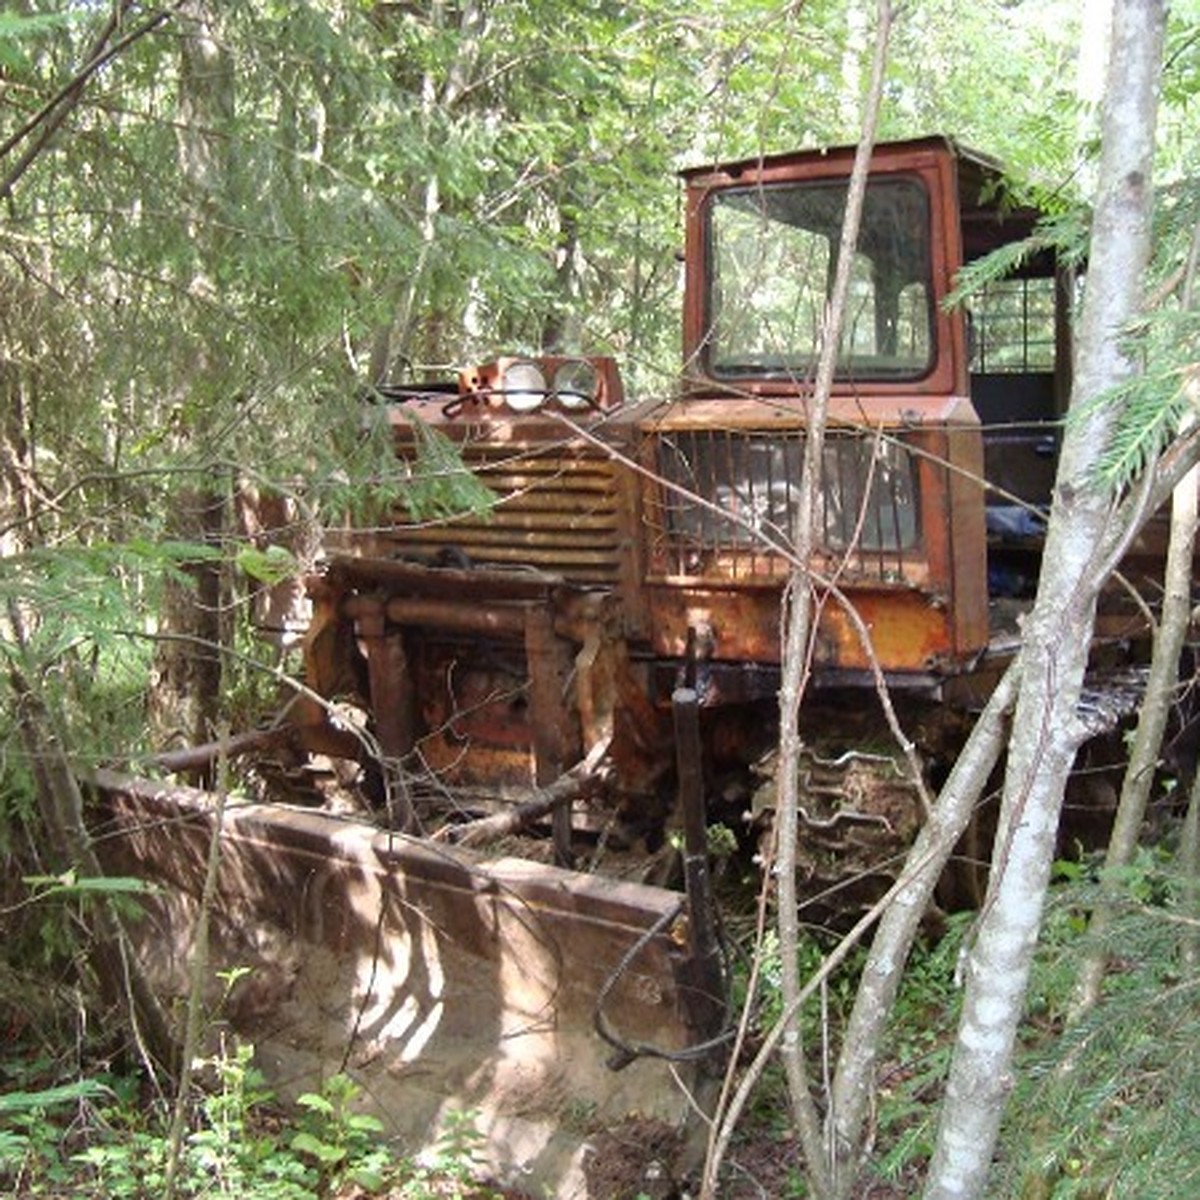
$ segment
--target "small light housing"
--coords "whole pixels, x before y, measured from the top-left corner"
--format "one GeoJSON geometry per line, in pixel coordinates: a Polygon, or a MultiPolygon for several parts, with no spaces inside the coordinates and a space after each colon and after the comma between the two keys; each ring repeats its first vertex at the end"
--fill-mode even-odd
{"type": "Polygon", "coordinates": [[[560,363],[554,371],[552,388],[556,399],[561,406],[570,411],[576,411],[597,406],[599,391],[599,374],[594,364],[584,359],[568,359],[560,363]]]}
{"type": "Polygon", "coordinates": [[[506,366],[501,377],[500,391],[507,406],[517,413],[527,413],[535,411],[545,403],[547,396],[546,379],[540,367],[533,361],[522,359],[513,361],[506,366]]]}
{"type": "Polygon", "coordinates": [[[623,387],[616,361],[610,356],[540,355],[504,357],[462,369],[459,374],[457,399],[448,406],[447,416],[490,414],[497,417],[504,412],[521,416],[539,416],[555,409],[575,417],[611,412],[624,404],[623,387]]]}

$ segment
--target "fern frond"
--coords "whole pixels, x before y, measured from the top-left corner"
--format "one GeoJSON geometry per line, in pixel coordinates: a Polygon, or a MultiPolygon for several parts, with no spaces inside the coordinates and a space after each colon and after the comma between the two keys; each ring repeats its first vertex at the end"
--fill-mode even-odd
{"type": "Polygon", "coordinates": [[[1192,409],[1195,400],[1189,396],[1200,362],[1200,312],[1162,308],[1148,320],[1131,350],[1150,366],[1148,370],[1095,397],[1069,415],[1068,420],[1083,420],[1099,409],[1117,405],[1121,412],[1108,449],[1097,465],[1097,478],[1105,485],[1119,490],[1146,470],[1177,435],[1185,415],[1192,409]]]}
{"type": "Polygon", "coordinates": [[[1137,377],[1095,398],[1096,405],[1118,404],[1123,409],[1109,446],[1097,465],[1097,477],[1107,488],[1120,489],[1141,475],[1166,448],[1179,431],[1180,422],[1189,408],[1179,368],[1137,377]]]}
{"type": "Polygon", "coordinates": [[[409,411],[407,417],[414,431],[417,453],[412,472],[401,489],[404,502],[412,515],[419,521],[465,515],[481,516],[491,513],[497,498],[464,464],[457,446],[442,433],[409,411]]]}
{"type": "Polygon", "coordinates": [[[988,254],[963,266],[956,279],[954,288],[942,303],[948,311],[962,304],[989,284],[1011,276],[1033,257],[1051,250],[1064,265],[1079,265],[1086,257],[1090,228],[1087,214],[1081,208],[1072,208],[1040,220],[1031,235],[1019,241],[1002,245],[988,254]]]}

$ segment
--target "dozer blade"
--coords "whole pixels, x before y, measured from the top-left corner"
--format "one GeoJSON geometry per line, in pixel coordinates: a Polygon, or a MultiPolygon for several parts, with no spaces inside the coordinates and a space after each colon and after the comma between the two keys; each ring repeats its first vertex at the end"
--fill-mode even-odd
{"type": "MultiPolygon", "coordinates": [[[[345,1070],[407,1154],[432,1145],[455,1114],[469,1112],[486,1144],[496,1178],[560,1196],[587,1196],[582,1166],[588,1132],[634,1113],[679,1124],[688,1104],[666,1061],[650,1054],[614,1071],[611,1048],[594,1031],[597,1000],[603,1003],[603,1026],[631,1045],[676,1051],[694,1042],[706,1009],[689,986],[678,893],[509,858],[491,860],[308,809],[230,802],[221,828],[219,885],[211,913],[206,987],[217,1017],[252,1045],[269,1084],[284,1100],[318,1088],[321,1078],[345,1070]],[[247,968],[222,1003],[226,985],[219,973],[247,968]]],[[[155,885],[131,931],[136,950],[155,987],[168,1000],[186,993],[214,814],[214,796],[195,790],[102,772],[90,780],[109,819],[98,843],[106,870],[155,885]]]]}

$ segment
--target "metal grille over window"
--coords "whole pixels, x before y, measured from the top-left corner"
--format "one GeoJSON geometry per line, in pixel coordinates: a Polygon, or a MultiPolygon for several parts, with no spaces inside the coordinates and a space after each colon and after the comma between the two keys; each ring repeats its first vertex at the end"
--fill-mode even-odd
{"type": "MultiPolygon", "coordinates": [[[[784,567],[779,553],[789,551],[795,536],[804,440],[803,431],[756,432],[706,429],[661,434],[657,448],[658,471],[668,486],[663,488],[656,560],[669,575],[702,575],[714,571],[737,578],[778,575],[784,567]]],[[[850,572],[884,580],[899,578],[905,555],[915,552],[920,531],[914,463],[905,446],[870,434],[836,431],[827,436],[823,459],[824,482],[817,515],[820,548],[831,556],[843,557],[850,572]]]]}
{"type": "Polygon", "coordinates": [[[1053,372],[1055,361],[1055,281],[1052,276],[1000,280],[987,284],[973,302],[972,329],[972,371],[979,374],[1053,372]]]}

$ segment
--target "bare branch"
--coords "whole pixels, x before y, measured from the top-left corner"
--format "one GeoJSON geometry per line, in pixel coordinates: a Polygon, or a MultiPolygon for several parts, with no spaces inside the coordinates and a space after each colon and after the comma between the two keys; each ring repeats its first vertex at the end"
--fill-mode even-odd
{"type": "Polygon", "coordinates": [[[106,44],[120,25],[121,16],[132,6],[132,0],[121,0],[119,7],[108,18],[80,70],[28,121],[0,145],[0,158],[5,157],[23,140],[37,129],[39,134],[0,183],[0,200],[7,199],[20,179],[44,149],[58,129],[80,102],[85,86],[92,76],[129,46],[161,25],[181,7],[185,0],[179,0],[170,8],[154,14],[133,30],[110,45],[106,44]]]}

